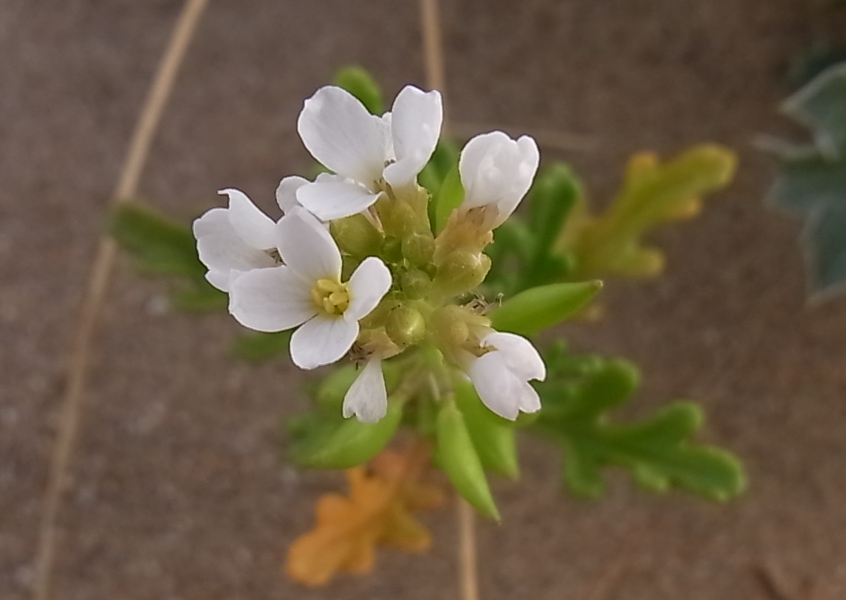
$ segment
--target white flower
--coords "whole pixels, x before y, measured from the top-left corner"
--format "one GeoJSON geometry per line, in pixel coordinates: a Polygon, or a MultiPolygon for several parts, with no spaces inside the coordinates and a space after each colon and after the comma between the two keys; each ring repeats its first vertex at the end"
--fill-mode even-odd
{"type": "Polygon", "coordinates": [[[276,225],[273,220],[256,207],[244,193],[235,189],[223,189],[218,194],[229,196],[229,208],[213,208],[194,221],[193,232],[196,239],[199,259],[209,269],[205,278],[214,286],[223,291],[228,291],[234,279],[247,271],[276,266],[279,262],[276,252],[276,225]]]}
{"type": "Polygon", "coordinates": [[[230,312],[242,325],[258,331],[275,332],[298,327],[291,339],[290,351],[293,362],[302,369],[312,369],[338,361],[349,351],[359,333],[359,320],[371,312],[390,288],[392,280],[390,272],[380,259],[370,256],[360,264],[347,282],[341,282],[342,259],[338,247],[322,223],[302,208],[294,207],[277,223],[275,241],[284,265],[272,268],[249,271],[236,279],[230,289],[230,312]]]}
{"type": "Polygon", "coordinates": [[[364,368],[345,395],[343,406],[343,417],[348,418],[354,415],[363,423],[375,423],[382,419],[387,411],[387,392],[381,364],[381,358],[374,356],[369,359],[364,368]]]}
{"type": "Polygon", "coordinates": [[[416,177],[431,157],[439,138],[443,115],[441,94],[437,91],[425,92],[413,86],[406,86],[395,99],[392,110],[381,117],[371,115],[357,99],[341,88],[327,85],[306,100],[298,121],[298,132],[305,146],[314,158],[337,175],[300,187],[296,194],[299,202],[319,218],[327,221],[363,212],[376,201],[387,185],[399,189],[416,183],[416,177]]]}
{"type": "Polygon", "coordinates": [[[540,399],[537,393],[527,381],[534,380],[545,380],[546,368],[538,352],[527,339],[514,334],[491,331],[481,339],[482,350],[488,350],[483,356],[470,358],[465,369],[483,403],[493,412],[506,419],[515,420],[520,411],[528,413],[536,412],[541,408],[540,399]]]}
{"type": "Polygon", "coordinates": [[[491,228],[499,226],[510,216],[530,188],[539,164],[539,151],[533,138],[526,136],[513,140],[500,130],[479,135],[470,140],[462,150],[459,162],[459,173],[465,192],[464,200],[460,208],[465,210],[482,207],[491,207],[494,211],[490,218],[491,228]]]}

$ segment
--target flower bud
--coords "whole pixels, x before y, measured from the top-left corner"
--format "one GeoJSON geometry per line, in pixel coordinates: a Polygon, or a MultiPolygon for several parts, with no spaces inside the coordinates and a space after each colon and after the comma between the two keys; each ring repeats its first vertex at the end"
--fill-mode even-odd
{"type": "Polygon", "coordinates": [[[400,275],[400,288],[407,297],[414,300],[423,298],[428,291],[431,285],[431,279],[424,271],[417,269],[411,269],[400,275]]]}
{"type": "Polygon", "coordinates": [[[451,305],[440,308],[432,313],[429,323],[433,334],[441,345],[446,347],[462,345],[469,338],[469,329],[465,318],[465,309],[455,305],[451,305]]]}
{"type": "Polygon", "coordinates": [[[386,214],[382,219],[385,230],[398,237],[403,237],[418,229],[418,219],[417,215],[411,206],[406,202],[399,200],[395,200],[387,207],[386,214]]]}
{"type": "Polygon", "coordinates": [[[436,275],[435,282],[443,291],[452,295],[456,295],[470,291],[483,282],[491,266],[490,258],[483,253],[459,249],[447,255],[439,267],[436,275]]]}
{"type": "Polygon", "coordinates": [[[431,263],[435,249],[435,242],[431,233],[427,231],[424,233],[412,233],[406,236],[402,242],[402,253],[405,259],[415,266],[422,268],[431,263]]]}
{"type": "Polygon", "coordinates": [[[383,241],[380,254],[388,263],[401,263],[403,258],[402,253],[402,244],[401,240],[395,237],[389,237],[391,236],[385,238],[384,243],[383,241]]]}
{"type": "Polygon", "coordinates": [[[354,257],[361,258],[378,254],[382,241],[382,236],[369,220],[363,214],[358,214],[332,221],[330,225],[330,232],[340,249],[354,257]]]}
{"type": "Polygon", "coordinates": [[[426,328],[425,321],[421,313],[415,309],[408,306],[399,306],[392,311],[388,317],[385,326],[386,333],[394,343],[401,347],[405,347],[417,344],[424,339],[426,332],[426,328]]]}

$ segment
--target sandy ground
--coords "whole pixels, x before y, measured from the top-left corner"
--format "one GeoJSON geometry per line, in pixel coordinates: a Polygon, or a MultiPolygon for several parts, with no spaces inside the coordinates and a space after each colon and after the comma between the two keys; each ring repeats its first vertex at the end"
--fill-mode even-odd
{"type": "MultiPolygon", "coordinates": [[[[615,477],[608,499],[596,504],[571,499],[559,488],[557,456],[540,443],[523,444],[524,476],[520,484],[496,484],[505,524],[480,526],[481,589],[485,600],[513,598],[613,600],[838,599],[846,598],[846,297],[811,310],[805,305],[802,265],[795,244],[799,224],[761,206],[772,164],[751,146],[757,133],[789,129],[773,110],[786,92],[781,75],[787,58],[844,23],[829,10],[804,0],[624,1],[443,1],[450,118],[513,130],[565,131],[589,136],[594,145],[544,154],[573,162],[600,200],[616,189],[626,156],[643,148],[669,154],[701,141],[723,142],[739,151],[742,166],[731,190],[712,200],[703,218],[659,235],[671,258],[666,277],[647,284],[609,284],[606,321],[564,330],[576,347],[635,359],[644,369],[645,385],[638,399],[643,410],[683,396],[701,400],[710,415],[704,438],[732,449],[746,461],[751,483],[748,496],[724,508],[680,495],[650,497],[615,477]]],[[[298,474],[278,458],[278,423],[306,404],[300,375],[284,361],[256,368],[231,361],[229,343],[237,328],[226,315],[192,318],[160,310],[163,285],[134,275],[122,259],[108,294],[70,490],[62,515],[53,597],[57,600],[127,599],[423,599],[456,597],[454,513],[448,511],[426,517],[437,542],[423,558],[383,552],[371,577],[340,579],[325,589],[307,592],[285,580],[281,568],[287,544],[312,523],[312,503],[318,494],[341,486],[333,474],[298,474]]],[[[39,519],[64,384],[64,366],[84,287],[132,126],[181,2],[2,0],[0,12],[0,366],[0,599],[30,598],[39,519]]],[[[213,0],[188,55],[142,182],[142,195],[157,207],[186,219],[217,202],[215,189],[237,185],[270,210],[279,177],[305,171],[311,164],[293,129],[301,101],[343,64],[359,62],[375,72],[391,95],[404,83],[424,83],[416,2],[326,0],[319,3],[213,0]]]]}

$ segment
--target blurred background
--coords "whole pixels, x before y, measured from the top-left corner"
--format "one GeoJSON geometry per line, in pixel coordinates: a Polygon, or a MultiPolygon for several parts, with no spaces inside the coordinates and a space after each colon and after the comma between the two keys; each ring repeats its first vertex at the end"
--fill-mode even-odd
{"type": "MultiPolygon", "coordinates": [[[[538,135],[543,156],[570,162],[600,205],[617,191],[627,156],[644,149],[668,155],[708,140],[729,146],[740,155],[739,172],[728,190],[709,200],[702,217],[658,234],[670,262],[664,276],[647,283],[615,282],[604,291],[605,318],[598,323],[570,325],[561,331],[575,349],[631,358],[642,366],[644,383],[630,414],[687,396],[703,402],[709,419],[703,439],[733,450],[746,463],[750,484],[747,495],[723,507],[680,494],[651,496],[614,477],[607,499],[594,503],[573,499],[561,488],[557,458],[538,441],[522,445],[522,481],[494,483],[504,524],[479,524],[481,597],[604,600],[688,599],[839,600],[846,589],[846,295],[810,308],[797,236],[802,223],[762,205],[773,176],[773,160],[752,144],[761,133],[802,133],[777,113],[777,104],[793,90],[788,75],[791,60],[824,40],[844,40],[845,15],[828,2],[805,0],[714,0],[694,3],[669,0],[441,0],[448,119],[459,130],[501,129],[538,135]]],[[[58,600],[125,599],[430,599],[456,596],[455,515],[450,509],[424,516],[436,542],[425,557],[383,551],[369,577],[339,577],[325,589],[303,590],[285,579],[282,566],[289,542],[312,526],[315,497],[343,486],[340,474],[298,473],[280,457],[280,422],[306,405],[305,376],[283,359],[258,367],[233,361],[229,347],[237,325],[223,313],[194,318],[168,310],[164,283],[140,277],[121,258],[112,279],[98,328],[81,427],[57,531],[51,597],[58,600]]],[[[0,5],[0,390],[0,599],[32,598],[39,528],[73,337],[85,288],[132,128],[182,4],[174,0],[1,0],[0,5]]],[[[212,0],[198,27],[156,136],[140,186],[140,198],[185,222],[219,201],[216,189],[238,186],[273,215],[275,186],[284,175],[308,172],[312,163],[294,131],[302,101],[347,63],[369,68],[390,98],[406,83],[425,85],[419,6],[416,2],[327,0],[310,2],[212,0]]]]}

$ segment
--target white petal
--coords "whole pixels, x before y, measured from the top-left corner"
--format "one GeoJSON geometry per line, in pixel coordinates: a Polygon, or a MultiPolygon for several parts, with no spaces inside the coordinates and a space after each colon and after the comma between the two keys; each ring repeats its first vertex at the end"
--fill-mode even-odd
{"type": "Polygon", "coordinates": [[[541,407],[541,403],[540,398],[536,390],[527,382],[522,382],[521,389],[519,396],[519,403],[520,411],[527,413],[533,413],[539,411],[541,407]]]}
{"type": "Polygon", "coordinates": [[[297,326],[312,318],[318,312],[310,297],[310,286],[287,267],[280,266],[274,268],[254,270],[241,275],[231,283],[229,311],[238,322],[251,329],[266,332],[277,332],[297,326]]]}
{"type": "Polygon", "coordinates": [[[508,368],[524,381],[533,380],[543,381],[546,376],[546,370],[544,362],[535,347],[525,338],[515,334],[498,332],[494,331],[483,338],[482,342],[483,346],[492,346],[500,352],[508,368]]]}
{"type": "Polygon", "coordinates": [[[391,286],[392,280],[391,273],[382,260],[376,257],[367,257],[354,271],[348,283],[350,295],[350,305],[344,313],[345,320],[358,321],[372,311],[379,303],[391,286]]]}
{"type": "Polygon", "coordinates": [[[382,419],[387,411],[387,392],[381,365],[381,360],[377,358],[371,358],[345,395],[343,406],[343,417],[348,418],[354,415],[363,423],[375,423],[382,419]]]}
{"type": "Polygon", "coordinates": [[[290,351],[293,362],[300,368],[308,370],[339,361],[350,349],[359,333],[359,326],[357,322],[350,322],[339,316],[333,317],[321,313],[297,328],[291,339],[290,351]]]}
{"type": "Polygon", "coordinates": [[[297,193],[297,199],[307,210],[322,220],[327,221],[341,218],[359,213],[367,209],[379,198],[379,194],[373,194],[362,186],[357,184],[350,180],[343,180],[339,181],[318,181],[306,185],[300,188],[297,193]]]}
{"type": "Polygon", "coordinates": [[[228,291],[231,277],[234,273],[275,266],[276,261],[264,251],[250,246],[236,233],[230,221],[227,209],[217,208],[209,211],[194,222],[193,229],[197,242],[198,255],[201,261],[209,270],[206,277],[211,284],[223,291],[228,291]]]}
{"type": "Polygon", "coordinates": [[[276,246],[285,264],[313,285],[317,280],[327,278],[339,282],[341,271],[341,255],[337,245],[323,224],[313,215],[301,208],[293,207],[277,224],[277,235],[276,246]]]}
{"type": "Polygon", "coordinates": [[[524,382],[519,379],[506,365],[499,352],[490,352],[472,362],[468,370],[468,374],[482,402],[494,413],[509,420],[515,420],[520,411],[520,396],[524,382]]]}
{"type": "Polygon", "coordinates": [[[391,121],[391,134],[396,161],[384,170],[384,179],[395,188],[411,184],[430,158],[436,146],[441,130],[443,117],[442,98],[440,92],[432,91],[427,93],[413,86],[406,86],[396,97],[393,107],[391,121]]]}
{"type": "Polygon", "coordinates": [[[276,190],[276,197],[277,203],[281,210],[285,213],[289,212],[294,206],[298,205],[296,193],[299,188],[309,183],[305,178],[297,176],[288,176],[281,180],[276,190]]]}
{"type": "Polygon", "coordinates": [[[298,132],[304,144],[313,157],[334,172],[369,186],[380,179],[387,156],[388,132],[382,119],[369,113],[357,99],[343,89],[333,86],[321,87],[311,98],[306,100],[298,121],[298,132]]]}
{"type": "Polygon", "coordinates": [[[217,192],[221,195],[228,195],[229,199],[228,217],[234,229],[247,244],[255,248],[265,250],[275,248],[275,222],[257,208],[243,192],[235,189],[226,189],[217,192]]]}
{"type": "Polygon", "coordinates": [[[494,226],[501,224],[514,210],[531,186],[539,161],[539,153],[536,144],[532,138],[524,136],[515,141],[502,132],[497,131],[476,136],[467,143],[462,151],[459,163],[459,168],[462,184],[465,190],[465,197],[462,207],[467,209],[483,206],[495,205],[498,213],[494,226]]]}

